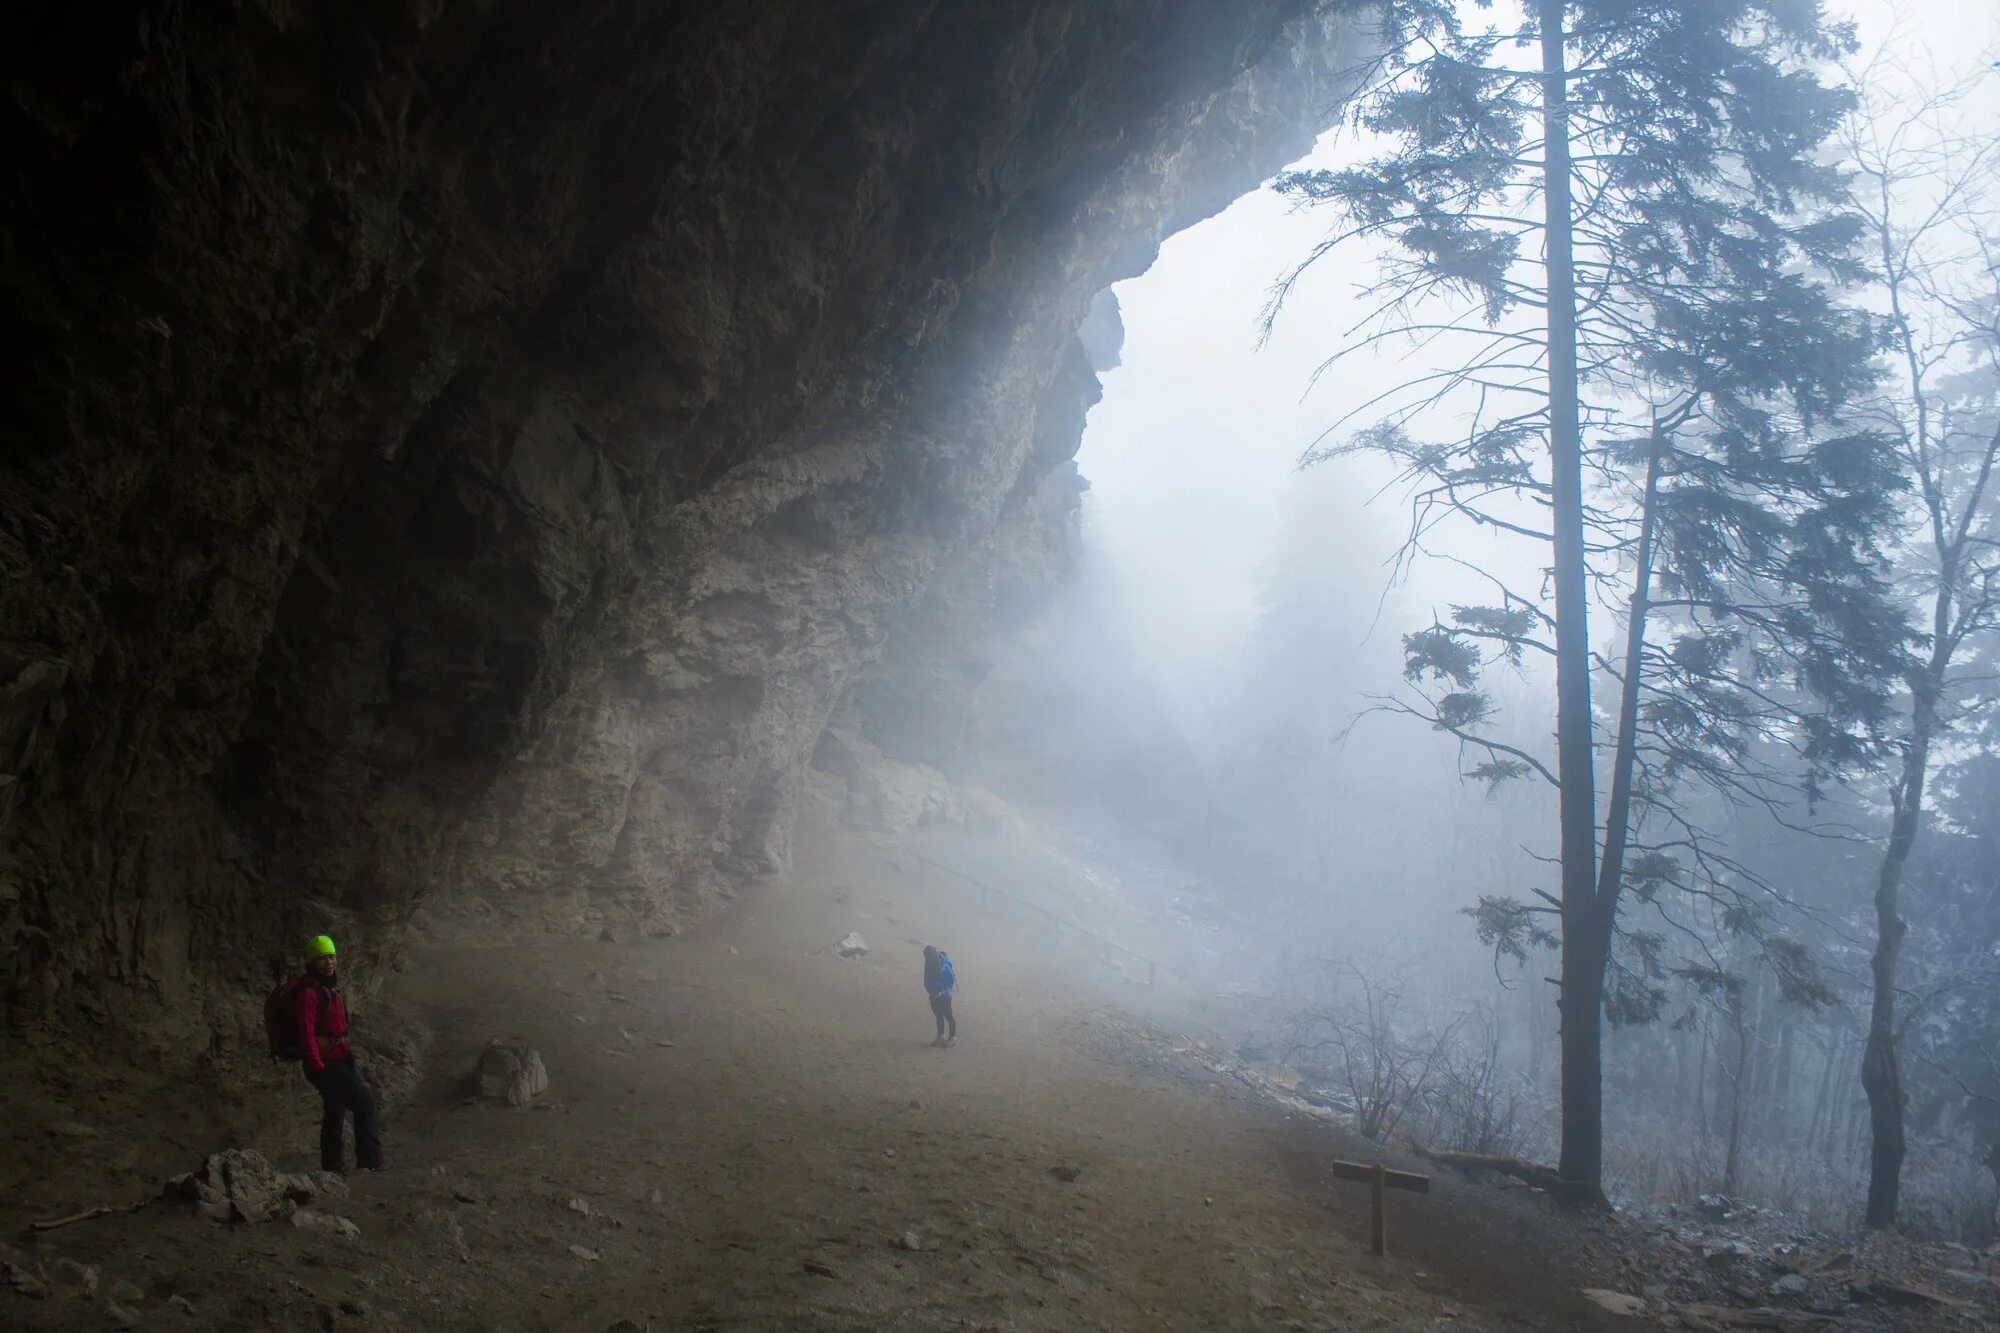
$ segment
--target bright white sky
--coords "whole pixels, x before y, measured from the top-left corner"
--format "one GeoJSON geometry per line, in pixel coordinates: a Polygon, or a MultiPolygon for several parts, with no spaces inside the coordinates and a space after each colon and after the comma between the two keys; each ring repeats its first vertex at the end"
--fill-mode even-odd
{"type": "MultiPolygon", "coordinates": [[[[1391,352],[1345,362],[1306,395],[1313,368],[1339,345],[1358,314],[1352,291],[1371,274],[1365,254],[1323,260],[1294,294],[1271,344],[1256,351],[1258,318],[1272,282],[1325,233],[1331,214],[1294,213],[1270,191],[1260,189],[1209,221],[1169,240],[1151,271],[1117,287],[1127,332],[1121,367],[1104,375],[1105,400],[1091,413],[1079,459],[1093,486],[1084,510],[1088,539],[1110,559],[1130,591],[1133,615],[1171,696],[1197,718],[1217,667],[1242,639],[1254,620],[1258,592],[1299,454],[1336,417],[1412,371],[1391,352]]],[[[2000,60],[2000,5],[1991,0],[1836,0],[1829,8],[1855,13],[1866,46],[1892,40],[1916,62],[1933,62],[1945,80],[2000,60]]],[[[1336,518],[1354,531],[1352,563],[1327,576],[1365,581],[1371,594],[1382,586],[1405,511],[1397,492],[1365,504],[1384,479],[1377,464],[1342,462],[1323,465],[1351,472],[1352,508],[1336,518]]],[[[1408,593],[1421,606],[1449,596],[1435,572],[1418,574],[1408,593]]],[[[1306,160],[1312,166],[1338,163],[1341,147],[1329,134],[1306,160]]],[[[2000,71],[1993,72],[1995,125],[2000,133],[2000,71]]],[[[1408,626],[1386,623],[1375,634],[1397,634],[1408,626]]],[[[1371,632],[1368,624],[1353,628],[1356,646],[1371,632]]]]}

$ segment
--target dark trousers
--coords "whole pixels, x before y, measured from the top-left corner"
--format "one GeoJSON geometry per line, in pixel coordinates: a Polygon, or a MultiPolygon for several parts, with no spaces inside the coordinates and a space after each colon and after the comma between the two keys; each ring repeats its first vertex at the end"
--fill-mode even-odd
{"type": "Polygon", "coordinates": [[[382,1161],[381,1147],[377,1132],[376,1107],[373,1095],[359,1076],[352,1061],[328,1062],[318,1075],[307,1075],[322,1098],[323,1112],[320,1141],[322,1169],[337,1172],[343,1170],[343,1117],[352,1111],[357,1164],[363,1168],[379,1167],[382,1161]]]}
{"type": "Polygon", "coordinates": [[[930,996],[930,1005],[935,1018],[938,1036],[945,1037],[949,1028],[949,1037],[955,1040],[956,1030],[955,1017],[953,1011],[953,998],[950,992],[930,996]]]}

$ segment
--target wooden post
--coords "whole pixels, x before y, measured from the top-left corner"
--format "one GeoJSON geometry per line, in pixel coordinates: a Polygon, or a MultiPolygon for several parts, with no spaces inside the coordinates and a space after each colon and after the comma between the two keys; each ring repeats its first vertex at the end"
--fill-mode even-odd
{"type": "Polygon", "coordinates": [[[1420,1174],[1387,1169],[1380,1162],[1368,1164],[1336,1160],[1332,1164],[1332,1171],[1336,1178],[1370,1184],[1371,1226],[1371,1250],[1378,1255],[1386,1254],[1386,1195],[1389,1188],[1421,1193],[1429,1193],[1430,1177],[1420,1174]]]}
{"type": "Polygon", "coordinates": [[[1371,1243],[1372,1253],[1378,1256],[1386,1255],[1386,1179],[1384,1166],[1379,1162],[1374,1165],[1371,1182],[1371,1243]]]}

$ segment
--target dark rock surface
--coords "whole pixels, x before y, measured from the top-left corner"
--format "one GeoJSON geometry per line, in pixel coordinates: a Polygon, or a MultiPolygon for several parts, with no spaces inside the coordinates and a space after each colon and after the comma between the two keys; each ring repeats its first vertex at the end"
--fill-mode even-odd
{"type": "Polygon", "coordinates": [[[189,1052],[214,1029],[248,1031],[268,968],[310,930],[332,929],[361,966],[390,954],[413,916],[484,934],[678,929],[736,877],[782,863],[794,786],[831,711],[946,566],[976,584],[983,551],[1064,540],[1077,482],[1068,460],[1095,384],[1075,334],[1105,284],[1143,269],[1161,241],[1302,151],[1333,111],[1358,42],[1345,21],[1301,0],[1056,0],[520,6],[404,0],[315,8],[267,0],[235,6],[21,6],[0,20],[8,188],[0,197],[0,372],[9,406],[0,434],[0,1000],[6,1023],[112,1018],[189,1052]]]}

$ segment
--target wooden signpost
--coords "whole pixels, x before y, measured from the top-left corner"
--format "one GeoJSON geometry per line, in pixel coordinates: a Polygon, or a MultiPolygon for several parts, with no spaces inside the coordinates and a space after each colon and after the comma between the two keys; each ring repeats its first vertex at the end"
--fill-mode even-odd
{"type": "Polygon", "coordinates": [[[1388,1169],[1379,1163],[1368,1164],[1336,1160],[1332,1163],[1333,1173],[1339,1179],[1368,1183],[1371,1187],[1371,1249],[1375,1255],[1386,1255],[1386,1193],[1390,1188],[1419,1193],[1429,1193],[1430,1178],[1425,1175],[1388,1169]]]}

